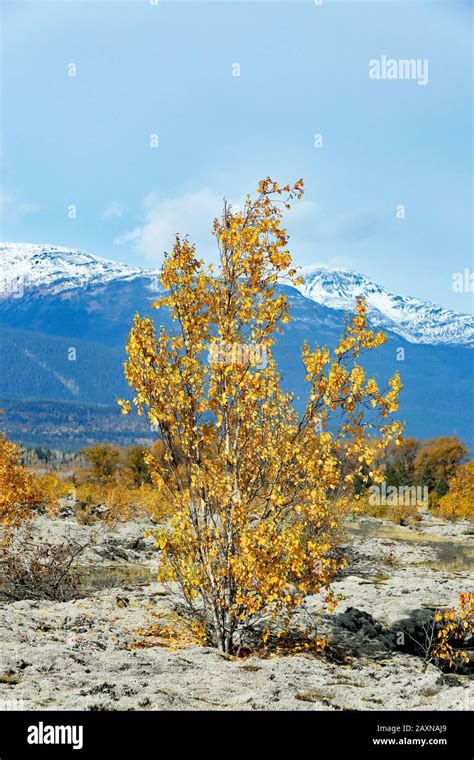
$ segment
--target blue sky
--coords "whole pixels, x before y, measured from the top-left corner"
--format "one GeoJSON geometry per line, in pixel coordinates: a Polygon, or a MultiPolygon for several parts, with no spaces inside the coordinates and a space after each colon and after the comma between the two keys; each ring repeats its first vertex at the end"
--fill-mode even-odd
{"type": "Polygon", "coordinates": [[[306,197],[287,217],[291,248],[296,264],[318,264],[359,270],[395,292],[420,296],[460,311],[472,311],[472,293],[452,292],[452,274],[472,267],[472,134],[471,5],[467,0],[340,2],[336,0],[278,2],[175,2],[140,0],[28,2],[3,0],[1,160],[2,239],[20,242],[50,243],[81,248],[102,256],[149,267],[158,265],[175,232],[189,233],[207,259],[215,255],[209,228],[224,196],[237,203],[266,175],[283,182],[305,178],[306,197]],[[424,86],[412,79],[370,80],[368,61],[382,57],[428,60],[429,81],[424,86]],[[76,205],[76,219],[68,218],[68,206],[76,205]],[[150,147],[151,134],[158,134],[158,148],[150,147]],[[76,77],[67,76],[70,63],[76,65],[76,77]],[[322,147],[314,147],[316,134],[322,135],[322,147]],[[397,218],[398,206],[404,205],[405,218],[397,218]]]}

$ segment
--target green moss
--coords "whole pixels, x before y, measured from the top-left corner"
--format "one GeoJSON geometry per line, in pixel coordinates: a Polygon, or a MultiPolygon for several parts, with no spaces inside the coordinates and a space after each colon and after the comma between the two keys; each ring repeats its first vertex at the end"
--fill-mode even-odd
{"type": "Polygon", "coordinates": [[[316,690],[310,692],[304,693],[299,693],[295,695],[295,699],[299,701],[310,702],[321,702],[327,706],[334,707],[328,697],[327,693],[316,690]]]}
{"type": "Polygon", "coordinates": [[[21,683],[20,679],[7,675],[0,675],[0,683],[12,685],[16,685],[20,683],[21,683]]]}

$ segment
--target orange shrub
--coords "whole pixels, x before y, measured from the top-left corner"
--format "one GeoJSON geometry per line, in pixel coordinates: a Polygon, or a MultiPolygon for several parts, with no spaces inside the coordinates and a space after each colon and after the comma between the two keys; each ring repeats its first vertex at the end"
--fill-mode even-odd
{"type": "Polygon", "coordinates": [[[452,480],[450,484],[449,492],[441,498],[438,504],[437,512],[439,516],[454,521],[462,518],[471,520],[474,519],[474,459],[466,464],[461,466],[452,480]]]}
{"type": "Polygon", "coordinates": [[[43,493],[42,480],[19,464],[21,451],[18,446],[12,442],[7,440],[5,436],[0,436],[0,523],[7,526],[15,526],[31,515],[31,509],[39,507],[47,501],[47,494],[43,493]]]}

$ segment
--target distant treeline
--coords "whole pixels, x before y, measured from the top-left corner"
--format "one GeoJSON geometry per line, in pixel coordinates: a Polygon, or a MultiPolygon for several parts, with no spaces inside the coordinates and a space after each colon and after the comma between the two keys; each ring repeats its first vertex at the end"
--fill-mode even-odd
{"type": "MultiPolygon", "coordinates": [[[[442,497],[448,490],[450,481],[461,464],[468,460],[468,449],[457,436],[444,436],[423,441],[413,438],[404,438],[399,446],[392,445],[388,448],[378,463],[384,474],[387,486],[405,486],[418,485],[427,486],[430,491],[442,497]]],[[[160,448],[160,441],[151,446],[145,445],[119,446],[108,443],[101,443],[85,447],[79,451],[69,451],[41,446],[23,449],[22,463],[32,466],[39,466],[50,469],[94,467],[96,476],[103,480],[102,464],[107,463],[105,471],[109,478],[120,471],[131,457],[138,461],[143,459],[146,452],[150,450],[156,455],[160,448]]],[[[143,470],[147,470],[144,463],[143,470]]]]}
{"type": "MultiPolygon", "coordinates": [[[[387,448],[378,464],[384,476],[384,480],[387,486],[401,487],[406,486],[426,486],[430,495],[430,503],[433,507],[440,498],[447,494],[449,490],[449,485],[461,466],[467,463],[469,451],[467,446],[456,436],[443,436],[423,441],[413,438],[404,438],[398,445],[392,444],[387,448]]],[[[356,485],[356,491],[361,494],[372,485],[372,479],[368,479],[356,485]]]]}
{"type": "Polygon", "coordinates": [[[94,405],[77,402],[45,401],[26,401],[2,399],[0,405],[4,412],[1,419],[1,429],[8,437],[24,448],[33,450],[37,448],[49,449],[53,451],[76,452],[87,446],[105,442],[125,448],[134,444],[151,445],[154,439],[149,426],[144,418],[137,415],[124,418],[118,405],[94,405]]]}

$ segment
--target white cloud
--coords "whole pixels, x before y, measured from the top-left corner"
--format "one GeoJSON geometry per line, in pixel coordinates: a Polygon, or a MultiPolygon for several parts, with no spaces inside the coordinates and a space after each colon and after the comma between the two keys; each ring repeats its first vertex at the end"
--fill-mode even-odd
{"type": "MultiPolygon", "coordinates": [[[[135,251],[156,266],[161,264],[164,252],[172,249],[176,234],[182,237],[188,236],[191,243],[195,244],[198,255],[207,261],[217,262],[217,245],[212,233],[213,219],[221,214],[223,199],[215,190],[205,187],[193,192],[188,192],[176,197],[163,199],[152,193],[146,196],[143,205],[144,221],[115,240],[116,244],[132,244],[135,251]]],[[[370,209],[345,210],[339,214],[328,213],[314,200],[294,201],[290,210],[284,212],[283,226],[287,229],[289,236],[289,249],[296,265],[319,263],[329,265],[347,266],[347,260],[338,247],[363,241],[375,233],[383,221],[383,216],[378,211],[370,209]]],[[[229,201],[243,205],[244,193],[237,193],[229,201]]]]}
{"type": "Polygon", "coordinates": [[[121,218],[123,214],[123,209],[117,202],[113,202],[108,204],[101,214],[101,218],[105,220],[115,219],[117,218],[121,218]]]}
{"type": "MultiPolygon", "coordinates": [[[[212,233],[213,219],[222,212],[223,198],[207,186],[197,191],[185,193],[174,198],[160,199],[155,193],[151,193],[143,200],[145,222],[116,238],[116,244],[132,243],[136,252],[144,256],[156,265],[161,263],[164,252],[172,249],[176,234],[182,237],[188,236],[190,242],[196,245],[197,253],[206,260],[215,262],[217,258],[217,246],[212,233]]],[[[318,211],[317,204],[310,201],[301,201],[293,206],[284,222],[295,241],[300,239],[318,211]]],[[[245,194],[236,194],[236,199],[229,199],[235,210],[241,209],[244,202],[245,194]]]]}
{"type": "Polygon", "coordinates": [[[3,221],[15,222],[23,215],[27,213],[37,211],[40,207],[35,204],[25,202],[20,199],[17,194],[8,191],[4,189],[0,189],[0,215],[3,221]]]}
{"type": "Polygon", "coordinates": [[[387,220],[387,214],[377,209],[366,209],[344,210],[340,213],[329,212],[315,202],[307,201],[296,202],[283,221],[289,232],[289,249],[296,264],[315,264],[338,268],[347,268],[350,263],[345,252],[363,244],[370,238],[378,234],[387,220]]]}
{"type": "Polygon", "coordinates": [[[347,211],[341,214],[325,219],[320,226],[320,230],[316,231],[315,238],[322,241],[330,240],[349,241],[355,242],[368,239],[379,229],[381,225],[385,220],[389,216],[373,209],[357,209],[347,211]]]}
{"type": "Polygon", "coordinates": [[[136,251],[157,265],[162,261],[164,252],[172,249],[175,237],[178,232],[183,239],[187,234],[190,242],[196,245],[197,253],[207,260],[215,260],[217,248],[212,232],[213,219],[220,214],[222,206],[222,198],[207,187],[197,191],[188,193],[169,199],[159,199],[155,193],[151,193],[145,198],[144,205],[145,222],[122,235],[116,240],[116,244],[132,243],[136,251]]]}

